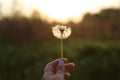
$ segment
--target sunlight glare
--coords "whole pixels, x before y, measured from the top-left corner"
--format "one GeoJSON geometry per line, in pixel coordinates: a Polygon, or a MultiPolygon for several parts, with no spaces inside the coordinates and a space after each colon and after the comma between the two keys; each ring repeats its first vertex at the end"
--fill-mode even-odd
{"type": "Polygon", "coordinates": [[[114,7],[116,4],[115,0],[38,0],[40,1],[36,0],[23,0],[26,5],[28,6],[37,8],[38,10],[44,14],[43,18],[46,15],[50,17],[49,20],[52,21],[67,22],[71,19],[72,21],[76,22],[80,21],[85,13],[88,12],[93,11],[91,12],[95,13],[100,11],[100,9],[110,7],[114,7]],[[112,5],[113,4],[115,5],[112,5]]]}

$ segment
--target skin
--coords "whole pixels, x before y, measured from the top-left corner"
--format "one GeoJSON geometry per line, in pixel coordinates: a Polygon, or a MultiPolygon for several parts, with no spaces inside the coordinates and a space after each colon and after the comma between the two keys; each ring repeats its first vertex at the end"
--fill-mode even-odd
{"type": "Polygon", "coordinates": [[[72,69],[74,67],[74,63],[67,63],[68,59],[67,61],[67,58],[63,58],[61,59],[57,59],[51,62],[50,62],[45,66],[43,78],[42,80],[66,80],[70,77],[70,73],[68,71],[72,69]],[[58,65],[60,60],[61,60],[65,63],[64,64],[61,68],[61,66],[59,67],[58,65]]]}

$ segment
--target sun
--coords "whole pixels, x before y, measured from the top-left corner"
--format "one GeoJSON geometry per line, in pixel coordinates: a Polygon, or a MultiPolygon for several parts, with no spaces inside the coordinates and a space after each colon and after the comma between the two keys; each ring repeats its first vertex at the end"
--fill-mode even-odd
{"type": "Polygon", "coordinates": [[[81,16],[81,13],[82,15],[85,11],[86,10],[82,8],[86,8],[82,6],[84,5],[79,6],[81,5],[78,3],[82,3],[78,0],[74,1],[76,0],[44,0],[36,1],[38,0],[34,1],[30,0],[25,0],[25,3],[30,6],[37,8],[39,11],[45,15],[46,15],[50,17],[49,19],[51,20],[48,21],[56,21],[63,22],[67,22],[71,19],[74,19],[75,23],[78,19],[77,20],[78,16],[80,20],[81,16]]]}
{"type": "Polygon", "coordinates": [[[80,21],[85,13],[90,11],[94,13],[99,11],[101,8],[106,7],[110,7],[113,3],[113,1],[114,1],[115,4],[115,1],[118,1],[116,0],[23,0],[25,4],[26,5],[31,7],[35,7],[37,9],[42,13],[44,14],[43,17],[47,15],[49,17],[49,21],[55,21],[64,22],[64,23],[69,21],[72,20],[73,22],[77,22],[80,21]]]}

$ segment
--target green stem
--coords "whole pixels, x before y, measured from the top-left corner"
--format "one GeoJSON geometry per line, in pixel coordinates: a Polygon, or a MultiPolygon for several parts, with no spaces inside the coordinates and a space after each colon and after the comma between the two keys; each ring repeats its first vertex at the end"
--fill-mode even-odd
{"type": "Polygon", "coordinates": [[[61,33],[61,47],[60,45],[61,51],[61,58],[63,58],[63,37],[62,39],[63,35],[61,33]]]}

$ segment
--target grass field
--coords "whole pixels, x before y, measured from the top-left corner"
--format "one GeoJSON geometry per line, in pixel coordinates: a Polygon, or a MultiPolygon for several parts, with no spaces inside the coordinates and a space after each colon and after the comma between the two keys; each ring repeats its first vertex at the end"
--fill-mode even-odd
{"type": "MultiPolygon", "coordinates": [[[[68,58],[69,62],[74,62],[75,64],[75,68],[70,71],[71,75],[70,79],[68,80],[120,80],[120,42],[107,42],[93,41],[89,41],[71,40],[68,40],[64,41],[64,57],[68,58]]],[[[55,59],[60,57],[59,41],[57,40],[53,41],[51,41],[41,42],[37,44],[24,44],[14,45],[10,44],[0,43],[0,80],[41,80],[43,73],[44,66],[49,62],[55,59]]]]}

